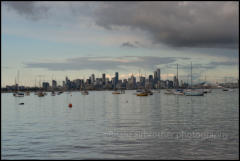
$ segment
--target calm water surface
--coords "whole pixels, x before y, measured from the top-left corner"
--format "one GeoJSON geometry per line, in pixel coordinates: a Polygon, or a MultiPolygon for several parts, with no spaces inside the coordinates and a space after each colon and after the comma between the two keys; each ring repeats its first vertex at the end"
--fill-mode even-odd
{"type": "Polygon", "coordinates": [[[83,96],[80,92],[64,93],[61,95],[51,96],[39,97],[33,94],[20,98],[15,97],[11,94],[1,93],[1,123],[2,127],[1,136],[1,149],[2,159],[239,159],[239,90],[236,89],[232,92],[224,92],[220,90],[216,90],[202,97],[179,96],[171,95],[165,95],[163,90],[159,93],[146,97],[138,97],[133,93],[136,91],[126,91],[126,93],[121,95],[113,95],[111,91],[90,91],[89,95],[83,96]],[[67,108],[70,101],[74,107],[67,108]],[[17,105],[23,101],[25,105],[17,105]]]}

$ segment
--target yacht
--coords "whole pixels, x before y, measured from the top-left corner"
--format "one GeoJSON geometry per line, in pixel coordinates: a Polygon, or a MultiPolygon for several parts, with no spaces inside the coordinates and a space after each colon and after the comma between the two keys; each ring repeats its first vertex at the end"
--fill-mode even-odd
{"type": "Polygon", "coordinates": [[[13,94],[13,96],[18,97],[24,97],[24,93],[22,92],[17,92],[13,94]]]}
{"type": "Polygon", "coordinates": [[[138,93],[135,95],[140,96],[148,96],[148,93],[146,92],[140,92],[142,93],[138,93]]]}
{"type": "Polygon", "coordinates": [[[117,91],[113,91],[115,92],[112,92],[112,94],[121,94],[121,93],[117,91]]]}
{"type": "Polygon", "coordinates": [[[40,91],[39,93],[38,91],[38,96],[40,97],[44,97],[44,93],[40,91]]]}
{"type": "Polygon", "coordinates": [[[53,90],[51,93],[51,96],[55,96],[56,94],[53,90]]]}
{"type": "Polygon", "coordinates": [[[185,96],[204,96],[204,93],[202,91],[196,90],[190,89],[192,90],[189,90],[185,92],[184,93],[185,96]]]}
{"type": "Polygon", "coordinates": [[[204,94],[203,90],[199,91],[201,90],[192,89],[192,61],[191,63],[191,89],[186,90],[184,93],[185,96],[204,96],[204,94]]]}
{"type": "Polygon", "coordinates": [[[168,95],[173,94],[175,93],[171,90],[169,89],[168,89],[164,92],[164,93],[168,95]]]}
{"type": "Polygon", "coordinates": [[[86,90],[80,92],[82,93],[80,94],[84,95],[88,95],[90,93],[86,90]]]}
{"type": "Polygon", "coordinates": [[[213,91],[210,89],[205,89],[204,88],[203,93],[211,93],[213,91]]]}

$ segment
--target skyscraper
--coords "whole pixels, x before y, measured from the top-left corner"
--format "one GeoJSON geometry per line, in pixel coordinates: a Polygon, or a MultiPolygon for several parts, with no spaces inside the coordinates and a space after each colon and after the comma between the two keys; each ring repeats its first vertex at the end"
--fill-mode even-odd
{"type": "Polygon", "coordinates": [[[151,75],[149,75],[149,82],[153,83],[153,76],[151,75]]]}
{"type": "Polygon", "coordinates": [[[107,84],[106,83],[106,80],[105,73],[102,74],[103,85],[107,84]]]}
{"type": "Polygon", "coordinates": [[[115,89],[118,82],[118,72],[115,72],[114,85],[114,89],[115,89]]]}
{"type": "Polygon", "coordinates": [[[47,82],[43,82],[42,85],[43,89],[47,90],[49,87],[49,83],[47,82]]]}
{"type": "Polygon", "coordinates": [[[154,84],[157,83],[158,79],[157,75],[157,71],[154,71],[154,84]]]}
{"type": "Polygon", "coordinates": [[[57,86],[57,82],[54,80],[52,80],[52,87],[54,90],[57,86]]]}
{"type": "Polygon", "coordinates": [[[178,80],[176,76],[174,76],[173,83],[174,88],[179,88],[179,84],[178,80]]]}
{"type": "Polygon", "coordinates": [[[159,67],[157,70],[157,76],[159,82],[161,79],[161,75],[159,67]]]}
{"type": "Polygon", "coordinates": [[[115,79],[117,83],[118,81],[118,72],[115,72],[115,79]]]}
{"type": "Polygon", "coordinates": [[[91,76],[91,83],[93,84],[95,81],[95,75],[93,73],[91,76]]]}

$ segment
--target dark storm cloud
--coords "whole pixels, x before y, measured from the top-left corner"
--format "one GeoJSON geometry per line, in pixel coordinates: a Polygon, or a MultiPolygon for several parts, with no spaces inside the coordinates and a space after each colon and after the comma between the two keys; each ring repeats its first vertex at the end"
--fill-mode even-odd
{"type": "Polygon", "coordinates": [[[126,67],[134,67],[147,69],[152,70],[156,69],[156,66],[161,64],[165,64],[172,63],[179,59],[183,59],[184,58],[163,57],[153,57],[149,56],[139,57],[127,56],[125,57],[115,57],[117,58],[110,57],[112,58],[106,57],[81,57],[72,59],[68,59],[64,62],[42,62],[38,63],[34,62],[26,63],[25,64],[27,68],[44,68],[53,71],[74,70],[96,70],[100,71],[107,70],[126,70],[126,67]]]}
{"type": "Polygon", "coordinates": [[[114,2],[110,3],[108,2],[105,7],[96,11],[96,23],[101,26],[107,29],[114,29],[115,26],[127,26],[133,29],[137,28],[148,32],[152,38],[153,43],[162,43],[176,47],[193,47],[236,48],[238,43],[238,28],[239,24],[238,19],[238,2],[130,2],[132,3],[124,2],[114,2]]]}
{"type": "MultiPolygon", "coordinates": [[[[239,22],[239,6],[238,2],[225,1],[219,2],[195,2],[191,1],[181,2],[69,2],[63,3],[70,12],[69,18],[81,16],[86,16],[94,20],[96,24],[103,27],[108,30],[117,30],[117,27],[129,27],[133,31],[138,28],[148,34],[153,43],[158,44],[165,44],[172,47],[189,47],[212,48],[238,48],[239,22]]],[[[53,8],[57,9],[59,5],[47,5],[48,2],[5,2],[9,8],[16,10],[19,14],[27,16],[28,18],[37,19],[44,17],[49,9],[53,8]]]]}
{"type": "Polygon", "coordinates": [[[21,15],[25,16],[33,20],[37,20],[41,18],[45,17],[49,9],[49,7],[48,6],[39,4],[37,6],[36,2],[30,1],[8,1],[3,3],[7,8],[15,10],[15,11],[21,15]]]}

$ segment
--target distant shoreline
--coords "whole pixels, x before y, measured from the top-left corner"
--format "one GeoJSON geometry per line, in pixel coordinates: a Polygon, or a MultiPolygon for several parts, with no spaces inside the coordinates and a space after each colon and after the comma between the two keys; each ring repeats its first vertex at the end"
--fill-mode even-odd
{"type": "MultiPolygon", "coordinates": [[[[55,92],[61,91],[66,92],[80,92],[84,90],[55,90],[55,92]]],[[[116,91],[113,89],[111,90],[87,90],[90,91],[116,91]]],[[[16,91],[1,91],[1,93],[13,93],[16,91]]],[[[37,92],[40,90],[36,91],[32,91],[24,90],[19,92],[37,92]]],[[[53,92],[50,90],[41,90],[44,92],[53,92]]],[[[229,88],[232,89],[239,89],[239,87],[234,87],[236,88],[229,88]]],[[[136,89],[123,89],[126,90],[138,90],[136,89]]],[[[212,89],[223,89],[221,88],[209,88],[212,89]]],[[[154,91],[155,90],[160,90],[158,89],[149,89],[154,91]]],[[[193,88],[196,89],[203,89],[201,88],[193,88]]],[[[168,90],[166,89],[159,89],[162,90],[168,90]]],[[[174,88],[171,88],[171,90],[174,90],[174,88]]]]}

